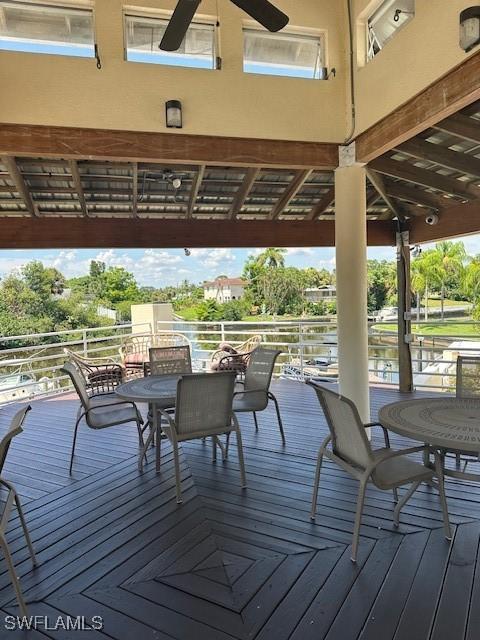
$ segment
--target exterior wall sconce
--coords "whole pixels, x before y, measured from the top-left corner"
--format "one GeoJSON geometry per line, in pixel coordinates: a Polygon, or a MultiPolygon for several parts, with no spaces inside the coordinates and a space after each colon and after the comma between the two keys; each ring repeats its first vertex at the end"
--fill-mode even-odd
{"type": "Polygon", "coordinates": [[[167,128],[182,128],[183,125],[182,120],[182,106],[180,101],[176,100],[170,100],[165,103],[166,115],[166,124],[167,128]]]}
{"type": "Polygon", "coordinates": [[[460,13],[460,41],[459,39],[460,47],[466,52],[468,52],[480,43],[480,5],[470,7],[464,10],[460,13]]]}

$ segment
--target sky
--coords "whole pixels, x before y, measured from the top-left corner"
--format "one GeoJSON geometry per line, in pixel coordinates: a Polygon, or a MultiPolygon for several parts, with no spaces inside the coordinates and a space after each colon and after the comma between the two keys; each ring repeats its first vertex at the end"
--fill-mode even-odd
{"type": "MultiPolygon", "coordinates": [[[[105,262],[107,266],[121,266],[133,273],[140,286],[152,286],[159,288],[170,285],[174,286],[186,279],[197,284],[220,275],[232,277],[241,276],[245,260],[250,255],[257,255],[262,249],[241,249],[213,248],[211,249],[191,249],[191,256],[186,256],[183,249],[113,249],[91,250],[82,249],[68,250],[0,250],[0,277],[19,269],[26,263],[32,260],[40,260],[47,266],[54,266],[68,278],[88,274],[90,260],[99,260],[105,262]]],[[[287,248],[286,265],[302,268],[313,267],[318,269],[325,268],[331,271],[335,266],[335,248],[287,248]]],[[[368,250],[368,259],[391,260],[395,259],[395,250],[391,247],[375,247],[368,250]]],[[[468,253],[472,255],[480,254],[480,234],[462,238],[468,253]]]]}

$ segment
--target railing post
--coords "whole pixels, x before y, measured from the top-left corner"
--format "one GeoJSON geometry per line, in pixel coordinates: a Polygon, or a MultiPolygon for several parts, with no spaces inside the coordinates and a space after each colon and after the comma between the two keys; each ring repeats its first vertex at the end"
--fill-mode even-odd
{"type": "Polygon", "coordinates": [[[223,322],[220,323],[221,329],[221,341],[222,343],[225,342],[225,323],[223,322]]]}
{"type": "Polygon", "coordinates": [[[303,333],[303,326],[301,322],[299,322],[298,329],[299,352],[301,376],[303,380],[304,378],[304,356],[303,333]]]}
{"type": "Polygon", "coordinates": [[[87,330],[85,329],[84,328],[82,332],[83,336],[83,354],[86,359],[88,356],[88,349],[87,330]]]}

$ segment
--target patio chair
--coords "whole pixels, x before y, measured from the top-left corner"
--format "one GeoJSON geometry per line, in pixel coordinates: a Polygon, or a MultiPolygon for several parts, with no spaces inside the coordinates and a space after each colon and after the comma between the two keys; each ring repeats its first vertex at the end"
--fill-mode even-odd
{"type": "Polygon", "coordinates": [[[148,361],[149,357],[149,348],[157,347],[190,346],[190,342],[186,336],[180,333],[172,332],[161,332],[156,334],[148,333],[128,336],[124,340],[119,350],[122,364],[124,368],[127,377],[137,377],[143,375],[144,367],[144,363],[148,361]]]}
{"type": "Polygon", "coordinates": [[[144,375],[171,375],[192,373],[191,353],[190,346],[173,346],[171,347],[153,347],[149,349],[149,357],[148,361],[144,363],[144,375]]]}
{"type": "Polygon", "coordinates": [[[235,392],[233,407],[235,413],[252,412],[256,430],[258,431],[257,413],[266,409],[270,400],[274,401],[278,423],[283,445],[286,443],[285,436],[277,399],[269,389],[275,363],[281,351],[279,350],[268,349],[264,347],[257,347],[251,354],[249,359],[248,366],[245,372],[245,377],[244,381],[238,381],[244,388],[235,392]]]}
{"type": "Polygon", "coordinates": [[[64,352],[68,359],[74,363],[83,374],[87,383],[87,391],[90,396],[104,394],[112,393],[116,387],[124,382],[124,371],[123,367],[111,358],[86,358],[64,347],[64,352]]]}
{"type": "Polygon", "coordinates": [[[233,345],[225,341],[219,345],[219,349],[214,352],[211,357],[210,368],[213,371],[235,371],[238,375],[243,376],[247,368],[251,354],[261,344],[261,335],[253,335],[246,341],[240,344],[233,345]]]}
{"type": "MultiPolygon", "coordinates": [[[[429,449],[425,445],[417,446],[401,450],[390,449],[388,431],[379,423],[362,424],[356,405],[350,400],[312,381],[305,382],[314,388],[324,412],[330,433],[323,441],[318,453],[310,518],[315,521],[315,516],[322,460],[325,455],[360,482],[354,525],[351,560],[356,562],[362,515],[367,484],[371,481],[378,489],[393,491],[395,504],[393,519],[394,526],[398,527],[400,511],[422,482],[431,482],[435,474],[433,470],[406,457],[409,454],[423,452],[429,449]],[[365,428],[379,426],[383,431],[385,442],[385,448],[373,451],[365,428]],[[400,500],[397,500],[397,489],[406,485],[410,486],[400,500]]],[[[446,500],[444,490],[444,483],[440,465],[438,465],[438,484],[446,537],[451,537],[446,500]]]]}
{"type": "Polygon", "coordinates": [[[165,410],[160,410],[163,420],[163,429],[173,448],[175,471],[177,504],[182,502],[179,454],[178,446],[181,442],[209,437],[213,438],[213,459],[216,460],[217,444],[221,448],[224,461],[226,457],[226,451],[219,439],[220,434],[235,432],[236,434],[242,488],[246,488],[246,482],[242,443],[240,428],[236,417],[232,410],[235,381],[235,372],[220,372],[215,374],[207,374],[203,373],[185,375],[180,378],[177,389],[176,408],[174,417],[165,410]]]}
{"type": "Polygon", "coordinates": [[[143,436],[142,431],[143,419],[135,403],[121,399],[113,393],[93,396],[88,396],[87,383],[83,374],[73,362],[68,361],[63,364],[61,371],[68,375],[80,399],[80,405],[77,415],[74,431],[69,471],[72,472],[73,462],[79,424],[84,417],[88,427],[92,429],[102,429],[130,422],[135,422],[137,426],[140,447],[143,447],[143,436]]]}
{"type": "MultiPolygon", "coordinates": [[[[456,365],[456,397],[461,398],[475,398],[480,399],[480,357],[476,356],[464,356],[458,355],[456,365]]],[[[468,462],[476,462],[480,459],[467,454],[455,453],[456,466],[459,468],[463,459],[465,471],[468,462]]]]}
{"type": "Polygon", "coordinates": [[[18,513],[32,561],[34,566],[38,565],[27,527],[19,497],[13,485],[5,480],[1,476],[10,445],[13,438],[22,432],[22,426],[25,419],[26,415],[30,410],[31,406],[25,406],[14,415],[9,428],[6,434],[0,441],[0,486],[4,487],[7,491],[7,495],[0,521],[0,546],[5,557],[7,567],[15,592],[21,615],[28,616],[27,609],[5,534],[8,526],[8,520],[14,504],[17,508],[18,513]]]}

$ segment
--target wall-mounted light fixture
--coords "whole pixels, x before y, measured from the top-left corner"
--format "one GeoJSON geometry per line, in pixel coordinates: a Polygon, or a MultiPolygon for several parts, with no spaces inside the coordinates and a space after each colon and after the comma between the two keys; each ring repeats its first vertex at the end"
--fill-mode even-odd
{"type": "Polygon", "coordinates": [[[460,14],[460,41],[459,39],[460,46],[465,52],[469,52],[474,47],[480,43],[480,4],[463,10],[460,14]]]}
{"type": "Polygon", "coordinates": [[[166,113],[166,126],[169,128],[182,128],[183,125],[182,120],[182,106],[180,101],[176,100],[170,100],[165,103],[166,113]]]}

